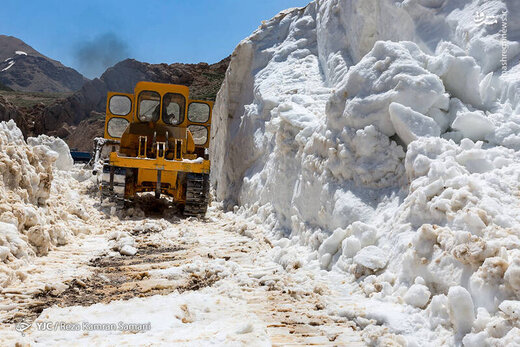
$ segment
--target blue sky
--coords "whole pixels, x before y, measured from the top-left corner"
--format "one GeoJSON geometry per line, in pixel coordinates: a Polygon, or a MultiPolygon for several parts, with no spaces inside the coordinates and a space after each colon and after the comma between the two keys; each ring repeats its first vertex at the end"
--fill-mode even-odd
{"type": "Polygon", "coordinates": [[[113,1],[107,0],[24,0],[2,0],[0,7],[0,34],[15,36],[21,39],[43,54],[74,68],[90,78],[99,76],[100,72],[104,71],[106,65],[128,57],[151,63],[171,63],[175,62],[194,63],[204,61],[210,63],[216,62],[231,54],[237,43],[256,29],[263,20],[271,18],[282,9],[305,6],[310,0],[200,0],[196,1],[182,0],[113,1]]]}

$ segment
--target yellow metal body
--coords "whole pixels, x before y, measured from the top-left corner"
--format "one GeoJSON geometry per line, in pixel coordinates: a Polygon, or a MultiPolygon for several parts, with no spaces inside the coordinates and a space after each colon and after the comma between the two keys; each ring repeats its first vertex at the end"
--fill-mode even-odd
{"type": "Polygon", "coordinates": [[[173,197],[176,202],[185,202],[185,188],[179,180],[183,173],[191,173],[210,174],[210,161],[205,154],[208,147],[211,121],[212,101],[189,100],[189,88],[185,86],[148,82],[140,82],[135,85],[134,94],[118,93],[109,92],[107,98],[105,129],[104,138],[121,142],[120,148],[112,151],[109,156],[109,165],[132,170],[133,174],[131,182],[126,182],[125,197],[129,198],[140,192],[156,191],[158,178],[161,193],[173,197]],[[143,122],[139,117],[139,110],[138,99],[141,92],[154,92],[160,96],[160,116],[156,121],[143,122]],[[163,109],[164,97],[168,92],[183,96],[185,100],[185,105],[182,111],[182,121],[174,125],[169,124],[164,121],[163,109]],[[187,114],[193,103],[207,105],[209,109],[208,119],[203,122],[196,122],[187,114]],[[111,104],[114,96],[128,98],[130,105],[128,113],[124,112],[115,112],[111,104]],[[126,120],[128,124],[123,134],[116,134],[110,131],[109,123],[113,118],[125,125],[120,119],[126,120]],[[195,143],[193,137],[190,126],[207,131],[205,143],[195,143]]]}
{"type": "Polygon", "coordinates": [[[153,159],[149,158],[129,157],[120,156],[115,152],[110,153],[110,164],[118,167],[135,168],[140,168],[152,170],[177,171],[209,174],[210,170],[210,160],[203,160],[199,161],[186,159],[184,160],[170,160],[163,158],[159,158],[153,159]]]}

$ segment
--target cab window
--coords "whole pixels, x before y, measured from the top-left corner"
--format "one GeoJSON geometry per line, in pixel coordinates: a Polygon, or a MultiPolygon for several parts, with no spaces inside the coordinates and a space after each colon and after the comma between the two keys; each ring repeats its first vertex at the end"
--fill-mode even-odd
{"type": "Polygon", "coordinates": [[[118,117],[114,117],[109,120],[107,127],[108,135],[114,138],[120,138],[123,134],[127,127],[129,123],[128,119],[118,117]]]}
{"type": "Polygon", "coordinates": [[[166,93],[163,97],[163,107],[162,118],[164,123],[170,125],[177,125],[183,122],[184,118],[185,103],[185,99],[183,95],[175,93],[166,93]]]}
{"type": "Polygon", "coordinates": [[[208,130],[205,126],[201,125],[190,125],[189,124],[188,129],[191,133],[192,134],[195,145],[199,146],[203,145],[207,142],[208,134],[208,130]]]}
{"type": "Polygon", "coordinates": [[[152,91],[143,91],[139,94],[138,101],[138,113],[137,111],[138,119],[142,122],[154,122],[158,121],[160,113],[159,104],[160,106],[160,97],[159,93],[152,91]]]}
{"type": "Polygon", "coordinates": [[[109,105],[109,110],[113,115],[124,116],[128,115],[130,112],[132,107],[132,103],[129,97],[124,95],[114,95],[110,98],[109,105]]]}
{"type": "Polygon", "coordinates": [[[192,102],[189,104],[188,111],[188,119],[190,122],[199,123],[204,123],[208,121],[210,116],[210,107],[208,104],[199,102],[192,102]]]}

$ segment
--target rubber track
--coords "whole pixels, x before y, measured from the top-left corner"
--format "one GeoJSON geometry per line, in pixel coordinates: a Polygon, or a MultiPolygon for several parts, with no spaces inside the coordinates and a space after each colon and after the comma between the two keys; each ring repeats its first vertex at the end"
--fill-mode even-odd
{"type": "Polygon", "coordinates": [[[186,177],[186,201],[183,214],[186,216],[194,216],[205,215],[207,208],[209,197],[209,175],[205,174],[201,174],[189,173],[186,177]]]}

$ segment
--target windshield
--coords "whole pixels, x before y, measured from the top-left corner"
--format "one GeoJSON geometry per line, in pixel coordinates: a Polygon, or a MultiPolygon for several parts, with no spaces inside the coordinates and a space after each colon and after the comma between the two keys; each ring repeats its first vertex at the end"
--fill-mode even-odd
{"type": "Polygon", "coordinates": [[[184,120],[185,100],[184,96],[180,94],[172,93],[166,93],[163,98],[163,111],[162,115],[164,123],[171,125],[176,125],[180,124],[184,120]]]}
{"type": "Polygon", "coordinates": [[[159,111],[160,97],[159,93],[152,91],[143,91],[139,94],[138,101],[138,119],[142,122],[156,122],[159,118],[159,111]]]}

